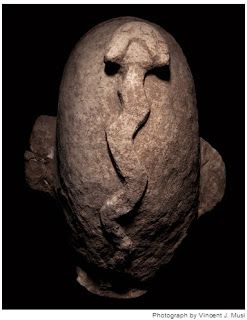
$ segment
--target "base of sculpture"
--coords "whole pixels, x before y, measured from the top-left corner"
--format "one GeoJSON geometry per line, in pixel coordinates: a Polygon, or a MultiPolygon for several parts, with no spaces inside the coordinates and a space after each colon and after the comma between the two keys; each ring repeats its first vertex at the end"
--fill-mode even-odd
{"type": "Polygon", "coordinates": [[[113,291],[112,285],[110,282],[104,281],[100,281],[100,283],[96,281],[91,277],[89,276],[87,272],[83,271],[81,268],[77,267],[77,280],[80,285],[86,288],[89,292],[102,296],[111,298],[126,299],[136,298],[140,296],[141,296],[147,292],[147,290],[140,289],[136,288],[126,289],[128,290],[119,292],[113,291]]]}

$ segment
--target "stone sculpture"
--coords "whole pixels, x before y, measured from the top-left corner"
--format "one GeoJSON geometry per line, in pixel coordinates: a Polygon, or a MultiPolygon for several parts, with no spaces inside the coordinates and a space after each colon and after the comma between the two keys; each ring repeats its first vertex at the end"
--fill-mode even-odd
{"type": "Polygon", "coordinates": [[[183,52],[171,35],[155,24],[133,17],[124,17],[104,22],[91,30],[79,41],[72,53],[65,68],[61,85],[57,117],[40,116],[34,125],[30,140],[30,150],[25,153],[27,181],[32,189],[48,192],[60,202],[71,230],[73,246],[78,255],[78,282],[92,292],[106,297],[130,298],[139,296],[146,292],[147,285],[160,267],[170,261],[176,249],[184,238],[192,221],[215,206],[223,197],[225,185],[225,166],[218,152],[199,136],[195,93],[193,79],[183,52]]]}

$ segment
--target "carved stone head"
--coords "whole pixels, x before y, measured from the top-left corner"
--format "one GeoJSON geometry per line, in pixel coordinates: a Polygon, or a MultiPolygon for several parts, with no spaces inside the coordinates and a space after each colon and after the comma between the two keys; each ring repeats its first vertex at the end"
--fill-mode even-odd
{"type": "Polygon", "coordinates": [[[35,123],[30,141],[30,151],[25,152],[27,181],[33,189],[48,192],[60,202],[71,230],[74,248],[78,256],[77,280],[91,292],[110,297],[129,298],[138,296],[146,292],[146,285],[160,267],[170,261],[176,249],[184,238],[191,223],[201,215],[215,206],[223,197],[225,185],[225,167],[220,155],[206,141],[199,137],[196,101],[193,79],[183,52],[172,36],[160,27],[146,21],[130,17],[125,17],[107,21],[90,30],[76,45],[66,65],[61,85],[57,117],[40,116],[35,123]]]}

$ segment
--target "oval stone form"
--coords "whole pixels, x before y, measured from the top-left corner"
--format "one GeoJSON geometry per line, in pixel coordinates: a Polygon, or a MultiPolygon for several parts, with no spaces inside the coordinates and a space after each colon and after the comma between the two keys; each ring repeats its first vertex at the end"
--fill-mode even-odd
{"type": "Polygon", "coordinates": [[[73,244],[78,256],[78,281],[90,291],[98,294],[115,297],[135,297],[145,292],[147,283],[161,266],[169,262],[178,246],[184,238],[191,223],[197,217],[198,209],[200,156],[197,111],[193,79],[185,57],[181,49],[173,37],[160,27],[150,22],[130,17],[125,17],[107,21],[91,29],[77,44],[70,56],[65,68],[60,89],[59,104],[57,120],[58,197],[62,202],[73,236],[73,244]]]}

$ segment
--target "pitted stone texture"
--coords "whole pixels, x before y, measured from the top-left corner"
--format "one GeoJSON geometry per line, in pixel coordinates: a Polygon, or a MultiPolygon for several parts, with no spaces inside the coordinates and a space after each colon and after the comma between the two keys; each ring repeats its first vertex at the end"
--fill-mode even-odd
{"type": "Polygon", "coordinates": [[[25,151],[25,169],[26,179],[32,189],[40,191],[48,192],[52,194],[54,193],[54,184],[56,179],[55,156],[55,146],[56,124],[56,117],[48,116],[39,116],[34,125],[30,139],[30,151],[25,151]]]}
{"type": "MultiPolygon", "coordinates": [[[[160,265],[170,260],[177,245],[185,235],[188,227],[197,214],[199,179],[199,142],[197,116],[193,80],[186,61],[181,50],[173,38],[157,26],[149,24],[150,28],[162,38],[171,58],[170,66],[171,80],[164,81],[151,74],[136,81],[137,87],[131,98],[133,82],[126,86],[123,102],[128,99],[128,109],[134,114],[140,111],[141,102],[145,97],[150,109],[150,116],[133,141],[133,148],[148,177],[148,186],[144,197],[137,210],[130,211],[119,224],[134,245],[124,270],[130,277],[143,281],[153,276],[160,265]]],[[[122,117],[126,132],[133,126],[122,115],[128,112],[119,99],[118,93],[124,85],[125,73],[121,69],[114,75],[110,76],[105,73],[104,58],[114,35],[118,32],[119,28],[133,20],[128,18],[107,22],[93,29],[79,42],[66,65],[60,93],[58,116],[58,142],[59,172],[63,183],[62,188],[64,195],[70,200],[70,211],[68,215],[75,215],[81,222],[81,233],[87,249],[83,252],[86,263],[92,263],[105,270],[109,269],[116,250],[111,238],[105,232],[100,219],[100,210],[109,197],[122,188],[123,184],[116,172],[107,148],[105,132],[122,117]]],[[[129,150],[125,146],[125,139],[120,139],[117,144],[119,151],[125,159],[125,166],[131,168],[132,157],[128,157],[129,150]]],[[[121,273],[121,269],[115,266],[114,271],[121,273]]]]}
{"type": "Polygon", "coordinates": [[[226,182],[225,175],[225,166],[223,161],[220,155],[208,142],[201,138],[201,155],[200,178],[200,189],[199,206],[198,215],[201,216],[206,212],[213,209],[216,205],[216,204],[222,200],[224,194],[226,182]]]}
{"type": "MultiPolygon", "coordinates": [[[[55,194],[60,201],[71,229],[74,247],[78,255],[78,281],[90,291],[102,295],[121,298],[129,298],[143,294],[146,290],[146,285],[160,267],[170,261],[176,249],[184,238],[191,223],[200,214],[212,208],[221,198],[224,191],[224,165],[217,153],[208,143],[201,142],[201,156],[195,93],[193,79],[186,60],[181,49],[171,35],[157,25],[135,18],[127,17],[107,21],[90,30],[77,44],[66,65],[60,89],[59,103],[56,128],[56,144],[54,130],[53,141],[46,134],[37,144],[37,155],[40,148],[39,159],[47,159],[52,142],[57,156],[51,161],[54,169],[48,189],[44,187],[43,178],[45,169],[41,160],[41,173],[37,179],[35,170],[26,169],[29,184],[33,188],[55,194]],[[210,183],[217,184],[222,187],[210,189],[210,183]],[[112,69],[107,71],[109,62],[112,69]],[[200,171],[200,158],[202,166],[200,171]]],[[[44,130],[37,130],[36,124],[33,131],[42,135],[44,130]]]]}

